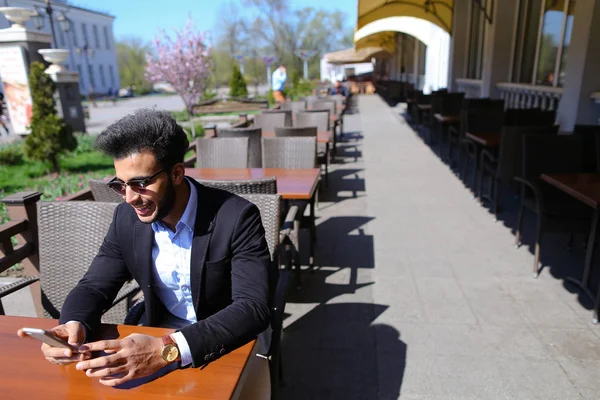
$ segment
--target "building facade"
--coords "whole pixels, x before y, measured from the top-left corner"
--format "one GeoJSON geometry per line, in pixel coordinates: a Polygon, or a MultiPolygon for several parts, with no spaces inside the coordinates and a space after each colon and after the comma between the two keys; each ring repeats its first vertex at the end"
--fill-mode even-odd
{"type": "MultiPolygon", "coordinates": [[[[79,85],[81,93],[85,95],[92,91],[97,94],[106,94],[110,90],[114,91],[119,89],[120,84],[115,42],[113,32],[114,16],[105,13],[87,9],[72,5],[65,1],[56,1],[52,1],[54,30],[55,35],[53,47],[66,49],[70,50],[70,55],[65,64],[69,70],[79,72],[79,85]],[[64,17],[69,23],[60,23],[64,17]],[[63,29],[68,25],[68,30],[63,29]]],[[[38,9],[43,18],[43,26],[36,26],[37,22],[33,19],[26,22],[27,29],[38,30],[52,34],[48,16],[45,11],[45,2],[41,0],[0,0],[0,7],[21,7],[33,9],[38,9]]],[[[0,29],[7,28],[9,23],[0,12],[0,29]]]]}
{"type": "MultiPolygon", "coordinates": [[[[418,34],[407,29],[406,23],[383,24],[379,21],[403,18],[416,18],[444,30],[449,35],[448,64],[426,62],[425,81],[432,74],[447,73],[447,85],[450,90],[465,92],[468,97],[482,97],[503,98],[507,107],[516,108],[540,107],[557,110],[557,122],[563,132],[572,131],[575,124],[600,124],[600,50],[600,0],[441,0],[433,2],[425,0],[388,1],[384,0],[359,0],[357,28],[355,44],[358,49],[365,40],[371,45],[384,46],[383,39],[396,33],[412,36],[415,41],[429,47],[418,34]]],[[[389,76],[397,80],[412,81],[401,73],[411,65],[410,52],[395,47],[393,57],[407,60],[390,64],[389,76]]],[[[440,54],[446,44],[442,43],[434,53],[440,54]]]]}

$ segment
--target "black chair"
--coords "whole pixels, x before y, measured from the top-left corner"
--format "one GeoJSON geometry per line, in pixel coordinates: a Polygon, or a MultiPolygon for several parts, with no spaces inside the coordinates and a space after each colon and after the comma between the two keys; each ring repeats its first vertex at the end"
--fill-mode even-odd
{"type": "Polygon", "coordinates": [[[583,172],[592,173],[596,173],[600,172],[600,126],[596,125],[575,125],[573,134],[582,135],[583,145],[583,172]]]}
{"type": "Polygon", "coordinates": [[[556,120],[556,110],[543,110],[540,108],[525,108],[521,109],[515,108],[510,108],[505,110],[505,125],[512,126],[543,126],[554,125],[556,120]]]}
{"type": "Polygon", "coordinates": [[[533,276],[537,277],[539,272],[542,232],[547,231],[577,233],[586,233],[589,229],[592,211],[588,206],[541,180],[541,174],[564,173],[577,173],[582,171],[583,165],[583,145],[582,138],[578,135],[523,135],[522,176],[514,179],[521,184],[520,204],[516,232],[516,243],[518,247],[521,243],[521,233],[524,209],[528,208],[537,214],[537,224],[535,242],[535,253],[533,271],[533,276]]]}
{"type": "Polygon", "coordinates": [[[514,183],[514,178],[522,176],[522,150],[523,136],[527,134],[548,135],[557,135],[559,126],[525,127],[506,126],[502,128],[500,144],[497,156],[488,150],[481,151],[479,183],[479,193],[478,197],[482,200],[486,199],[492,201],[494,215],[497,220],[499,205],[499,194],[501,186],[508,186],[514,183]],[[486,172],[490,177],[490,191],[488,195],[482,195],[486,172]]]}

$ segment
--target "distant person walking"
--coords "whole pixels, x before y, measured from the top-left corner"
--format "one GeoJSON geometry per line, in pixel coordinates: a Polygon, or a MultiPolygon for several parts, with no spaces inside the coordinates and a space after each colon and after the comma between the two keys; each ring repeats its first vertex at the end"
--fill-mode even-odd
{"type": "Polygon", "coordinates": [[[285,83],[287,79],[286,70],[285,66],[281,65],[272,73],[272,89],[274,98],[276,102],[280,103],[285,102],[285,96],[283,91],[285,86],[285,83]]]}

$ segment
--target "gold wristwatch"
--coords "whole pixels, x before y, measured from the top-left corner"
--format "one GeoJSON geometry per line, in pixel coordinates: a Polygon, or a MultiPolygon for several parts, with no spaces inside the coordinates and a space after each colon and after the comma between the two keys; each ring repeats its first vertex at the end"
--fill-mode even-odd
{"type": "Polygon", "coordinates": [[[161,357],[168,363],[172,363],[176,361],[180,360],[180,354],[179,349],[177,345],[170,335],[166,335],[162,337],[163,346],[161,352],[161,357]]]}

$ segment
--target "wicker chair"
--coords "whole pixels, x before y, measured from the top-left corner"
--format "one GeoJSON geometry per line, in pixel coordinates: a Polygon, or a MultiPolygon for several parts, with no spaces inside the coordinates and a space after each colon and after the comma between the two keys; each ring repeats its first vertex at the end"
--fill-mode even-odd
{"type": "Polygon", "coordinates": [[[240,137],[248,137],[248,168],[260,168],[262,165],[262,155],[261,136],[262,132],[261,128],[251,127],[247,128],[237,128],[219,129],[218,134],[219,138],[240,137]]]}
{"type": "Polygon", "coordinates": [[[268,110],[262,110],[262,111],[260,115],[266,116],[277,115],[283,114],[284,116],[284,125],[282,126],[292,126],[292,112],[291,110],[281,109],[272,109],[268,110]]]}
{"type": "Polygon", "coordinates": [[[330,124],[329,111],[325,110],[307,110],[296,114],[294,124],[295,127],[317,127],[317,131],[325,131],[329,130],[330,124]]]}
{"type": "Polygon", "coordinates": [[[479,184],[479,198],[491,200],[493,204],[493,209],[494,215],[497,219],[499,204],[499,192],[501,186],[508,186],[514,182],[514,178],[522,176],[522,150],[523,136],[527,134],[546,135],[556,135],[558,132],[558,126],[528,127],[504,126],[502,130],[498,156],[487,150],[483,150],[481,154],[479,184]],[[490,194],[482,196],[483,185],[486,173],[491,177],[490,194]]]}
{"type": "MultiPolygon", "coordinates": [[[[0,298],[39,280],[41,284],[44,313],[48,318],[59,318],[62,306],[68,294],[84,275],[98,251],[110,226],[117,203],[110,203],[83,201],[57,202],[41,202],[37,204],[38,222],[38,248],[40,271],[40,277],[29,277],[0,288],[0,298]]],[[[123,323],[129,308],[130,301],[140,290],[135,281],[124,285],[119,292],[112,306],[102,317],[104,323],[123,323]]]]}
{"type": "Polygon", "coordinates": [[[124,201],[123,197],[107,186],[105,181],[92,179],[88,181],[88,183],[95,201],[102,202],[120,203],[124,201]]]}
{"type": "Polygon", "coordinates": [[[215,180],[203,180],[197,179],[196,181],[205,186],[212,187],[228,191],[237,194],[277,194],[277,186],[275,177],[267,177],[267,178],[247,180],[227,180],[223,181],[215,180]]]}
{"type": "Polygon", "coordinates": [[[301,169],[316,168],[316,137],[294,137],[280,138],[276,137],[274,138],[263,138],[263,168],[276,168],[301,169]]]}
{"type": "Polygon", "coordinates": [[[197,168],[248,168],[248,159],[249,139],[246,137],[238,137],[234,138],[202,138],[196,139],[197,168]]]}
{"type": "MultiPolygon", "coordinates": [[[[263,138],[263,164],[265,168],[307,169],[316,167],[316,138],[310,137],[297,137],[279,138],[263,138]]],[[[315,211],[314,209],[315,199],[311,199],[309,202],[303,201],[294,201],[289,204],[298,206],[298,217],[293,231],[297,234],[300,229],[309,229],[310,233],[309,265],[312,269],[314,266],[314,245],[316,241],[315,211]],[[304,211],[308,205],[310,208],[310,216],[304,216],[304,211]]],[[[300,270],[299,261],[300,260],[296,259],[296,267],[298,271],[300,270]]],[[[293,244],[298,248],[298,243],[293,244]]]]}
{"type": "Polygon", "coordinates": [[[307,106],[307,102],[305,101],[299,100],[301,101],[288,101],[281,104],[281,109],[284,110],[289,110],[293,113],[291,114],[296,114],[297,112],[305,110],[307,106]]]}
{"type": "Polygon", "coordinates": [[[584,148],[583,153],[583,172],[594,173],[600,172],[600,126],[596,125],[575,125],[573,133],[582,136],[583,144],[584,148]]]}
{"type": "Polygon", "coordinates": [[[516,244],[521,245],[521,232],[524,208],[528,208],[537,214],[537,223],[533,272],[534,277],[538,276],[539,272],[542,232],[547,231],[557,231],[573,233],[585,233],[589,230],[592,213],[591,208],[567,194],[542,181],[541,174],[564,173],[576,173],[581,172],[583,165],[583,151],[582,138],[578,135],[525,135],[523,139],[522,176],[514,179],[521,184],[521,198],[516,231],[516,244]]]}

